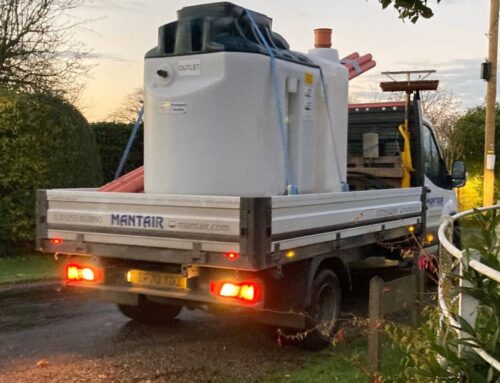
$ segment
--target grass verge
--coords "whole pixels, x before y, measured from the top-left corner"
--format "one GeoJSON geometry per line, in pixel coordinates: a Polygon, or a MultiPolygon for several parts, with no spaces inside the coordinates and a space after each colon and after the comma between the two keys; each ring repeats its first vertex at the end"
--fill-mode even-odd
{"type": "MultiPolygon", "coordinates": [[[[316,354],[311,354],[310,358],[301,366],[289,371],[270,372],[261,376],[256,379],[251,381],[251,383],[277,383],[281,382],[292,383],[329,383],[333,382],[352,383],[364,383],[373,381],[356,366],[367,366],[366,358],[367,350],[367,345],[366,338],[359,337],[346,343],[316,354]]],[[[382,376],[390,376],[396,374],[400,366],[400,362],[403,352],[387,343],[383,345],[382,376]]]]}
{"type": "Polygon", "coordinates": [[[5,284],[36,281],[58,278],[59,275],[58,264],[51,255],[30,255],[26,256],[0,258],[0,284],[5,284]]]}

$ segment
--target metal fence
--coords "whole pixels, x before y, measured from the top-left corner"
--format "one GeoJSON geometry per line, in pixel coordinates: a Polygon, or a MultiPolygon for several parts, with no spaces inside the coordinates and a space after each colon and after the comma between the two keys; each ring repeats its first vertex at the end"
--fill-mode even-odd
{"type": "MultiPolygon", "coordinates": [[[[475,213],[475,210],[469,210],[446,218],[439,228],[438,236],[441,246],[451,255],[455,258],[460,261],[460,273],[462,273],[463,267],[463,250],[456,248],[447,236],[447,232],[453,228],[455,221],[461,218],[475,213]]],[[[465,294],[459,294],[458,315],[464,319],[473,326],[475,322],[477,309],[477,303],[474,298],[470,297],[465,294]]],[[[451,326],[460,329],[460,325],[451,312],[445,298],[444,271],[439,278],[439,288],[438,292],[440,308],[444,316],[448,319],[451,326]]],[[[469,267],[488,278],[500,283],[500,271],[491,268],[481,263],[479,259],[470,259],[468,263],[469,267]]],[[[493,367],[500,371],[500,362],[482,349],[472,346],[471,348],[482,358],[493,367]]],[[[476,209],[482,211],[500,209],[500,204],[495,206],[476,209]]],[[[460,330],[456,330],[459,337],[464,336],[460,330]]],[[[461,277],[460,283],[466,283],[461,277]]]]}

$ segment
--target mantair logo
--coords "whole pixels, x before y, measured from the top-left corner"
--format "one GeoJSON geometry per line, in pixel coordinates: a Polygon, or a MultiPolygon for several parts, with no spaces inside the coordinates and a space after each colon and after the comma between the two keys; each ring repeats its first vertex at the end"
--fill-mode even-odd
{"type": "Polygon", "coordinates": [[[226,232],[230,231],[230,226],[226,224],[220,224],[200,222],[178,222],[177,225],[178,229],[189,231],[200,231],[204,232],[208,231],[213,232],[226,232]]]}
{"type": "Polygon", "coordinates": [[[180,231],[184,231],[217,232],[225,232],[230,231],[230,226],[226,224],[219,224],[200,222],[187,221],[183,222],[179,222],[175,220],[171,220],[167,222],[168,229],[180,231]]]}
{"type": "Polygon", "coordinates": [[[427,205],[432,208],[433,207],[442,207],[444,204],[444,197],[433,197],[427,199],[427,205]]]}
{"type": "Polygon", "coordinates": [[[111,225],[116,226],[126,227],[149,228],[164,229],[163,222],[165,218],[157,216],[141,215],[135,215],[115,214],[111,214],[111,225]]]}

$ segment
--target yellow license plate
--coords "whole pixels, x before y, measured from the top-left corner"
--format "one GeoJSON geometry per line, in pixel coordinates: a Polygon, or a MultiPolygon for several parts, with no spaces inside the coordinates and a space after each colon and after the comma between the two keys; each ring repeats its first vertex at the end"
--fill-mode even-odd
{"type": "Polygon", "coordinates": [[[139,270],[130,270],[127,274],[127,281],[135,285],[154,287],[166,288],[187,289],[187,278],[177,274],[164,273],[160,272],[154,272],[139,270]]]}

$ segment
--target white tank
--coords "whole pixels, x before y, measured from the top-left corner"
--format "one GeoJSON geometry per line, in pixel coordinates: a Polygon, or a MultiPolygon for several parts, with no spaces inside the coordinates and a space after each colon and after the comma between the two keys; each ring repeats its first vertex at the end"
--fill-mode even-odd
{"type": "MultiPolygon", "coordinates": [[[[282,136],[279,129],[277,111],[272,85],[269,56],[252,53],[230,52],[218,52],[198,55],[152,58],[145,60],[144,113],[145,137],[144,148],[145,192],[150,193],[251,196],[283,195],[287,188],[282,136]],[[167,78],[161,77],[158,71],[168,72],[167,78]]],[[[318,100],[319,68],[276,59],[280,98],[285,121],[287,149],[291,171],[291,184],[296,185],[299,193],[315,193],[316,177],[316,146],[318,142],[315,107],[320,104],[318,100]]]]}
{"type": "Polygon", "coordinates": [[[342,182],[346,182],[347,170],[347,140],[348,118],[348,70],[340,62],[337,50],[329,48],[316,48],[308,51],[308,56],[314,63],[322,68],[326,86],[331,123],[329,124],[326,104],[320,83],[317,90],[321,98],[317,101],[316,114],[317,131],[316,152],[316,175],[315,192],[334,192],[342,190],[342,182]]]}
{"type": "Polygon", "coordinates": [[[185,7],[178,11],[178,20],[159,27],[158,45],[146,54],[144,81],[145,134],[144,145],[144,180],[146,193],[186,194],[242,196],[264,196],[281,195],[286,192],[311,193],[341,191],[346,172],[348,71],[339,63],[336,49],[314,49],[308,56],[290,50],[287,42],[272,30],[272,19],[230,3],[222,2],[185,7]],[[324,73],[330,108],[326,107],[320,75],[320,66],[324,73]],[[276,57],[274,76],[271,68],[271,55],[276,57]],[[330,127],[328,116],[329,109],[332,123],[330,127]],[[276,96],[281,107],[276,106],[276,96]]]}

